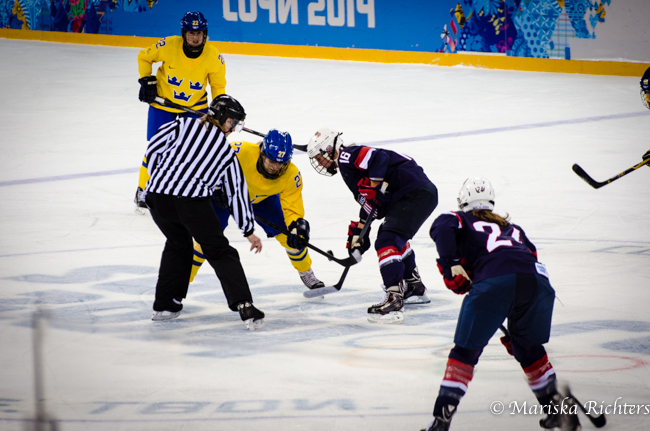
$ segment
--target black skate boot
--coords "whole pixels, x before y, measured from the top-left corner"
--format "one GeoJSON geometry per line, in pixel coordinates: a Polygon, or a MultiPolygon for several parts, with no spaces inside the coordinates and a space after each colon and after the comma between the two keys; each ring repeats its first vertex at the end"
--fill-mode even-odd
{"type": "Polygon", "coordinates": [[[249,330],[253,331],[259,329],[263,327],[264,323],[263,318],[264,320],[265,315],[262,311],[257,309],[252,303],[248,302],[243,302],[238,305],[238,310],[241,318],[244,322],[249,330]]]}
{"type": "Polygon", "coordinates": [[[582,429],[577,414],[578,407],[572,397],[562,397],[562,395],[558,393],[552,397],[550,404],[544,407],[549,409],[546,417],[540,420],[540,426],[545,429],[554,429],[556,428],[562,431],[579,431],[582,429]]]}
{"type": "Polygon", "coordinates": [[[134,198],[134,202],[136,206],[134,211],[138,214],[143,215],[145,214],[148,208],[144,200],[142,198],[141,200],[141,195],[144,191],[142,188],[138,187],[134,198]]]}
{"type": "Polygon", "coordinates": [[[443,407],[443,411],[441,416],[434,416],[433,419],[427,427],[426,429],[420,431],[448,431],[450,427],[450,423],[453,416],[456,410],[456,406],[448,405],[443,407]]]}
{"type": "Polygon", "coordinates": [[[426,295],[427,290],[421,280],[417,267],[413,270],[411,278],[405,279],[406,285],[406,289],[404,293],[404,303],[407,305],[426,304],[431,302],[427,294],[426,295]]]}
{"type": "Polygon", "coordinates": [[[403,280],[396,286],[392,286],[386,289],[384,299],[382,303],[376,304],[368,308],[368,321],[375,323],[401,323],[403,320],[403,315],[404,305],[403,296],[406,284],[403,280]]]}
{"type": "Polygon", "coordinates": [[[320,288],[325,286],[323,282],[318,279],[314,274],[312,269],[307,270],[307,271],[299,273],[299,275],[303,283],[310,289],[320,288]]]}
{"type": "Polygon", "coordinates": [[[180,316],[180,312],[183,308],[182,302],[182,298],[175,298],[170,302],[161,306],[161,304],[155,301],[153,307],[154,311],[151,320],[156,321],[160,321],[171,320],[180,316]]]}

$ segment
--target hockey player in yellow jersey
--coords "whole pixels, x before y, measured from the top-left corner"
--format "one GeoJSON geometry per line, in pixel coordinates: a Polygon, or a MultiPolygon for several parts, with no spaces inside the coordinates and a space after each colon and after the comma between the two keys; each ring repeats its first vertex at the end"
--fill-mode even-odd
{"type": "MultiPolygon", "coordinates": [[[[184,111],[159,104],[155,101],[156,97],[167,99],[177,104],[206,114],[209,103],[207,89],[209,85],[212,99],[221,94],[225,94],[226,81],[225,77],[226,69],[223,57],[215,46],[207,44],[208,23],[201,12],[187,12],[181,20],[181,36],[171,36],[161,39],[153,45],[141,51],[138,55],[139,82],[141,86],[139,93],[140,101],[150,104],[148,116],[147,138],[148,142],[163,124],[173,121],[180,116],[189,117],[197,117],[184,111]],[[154,63],[161,63],[157,70],[156,75],[152,76],[154,63]]],[[[137,213],[142,213],[146,206],[139,197],[140,193],[145,187],[148,179],[147,170],[147,160],[141,166],[138,188],[135,199],[137,213]]]]}
{"type": "MultiPolygon", "coordinates": [[[[323,282],[316,278],[311,268],[311,260],[306,247],[309,240],[309,223],[304,218],[304,209],[302,197],[302,177],[297,167],[291,162],[293,146],[290,134],[272,129],[259,145],[248,142],[234,142],[230,144],[235,151],[247,183],[254,213],[278,226],[286,226],[289,236],[263,224],[259,224],[265,231],[268,237],[274,237],[285,249],[291,263],[298,272],[303,283],[310,289],[324,286],[323,282]]],[[[213,206],[223,229],[227,226],[230,212],[226,198],[217,190],[213,199],[213,206]]],[[[191,282],[204,260],[199,244],[195,243],[195,254],[191,282]]]]}

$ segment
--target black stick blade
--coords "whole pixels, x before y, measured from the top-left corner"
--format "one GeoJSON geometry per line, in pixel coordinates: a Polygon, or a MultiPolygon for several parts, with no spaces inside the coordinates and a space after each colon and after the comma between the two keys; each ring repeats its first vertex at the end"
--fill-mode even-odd
{"type": "Polygon", "coordinates": [[[590,417],[590,419],[593,425],[597,428],[601,428],[605,426],[606,424],[606,418],[604,414],[599,415],[601,416],[594,417],[590,417]]]}
{"type": "Polygon", "coordinates": [[[592,187],[596,189],[600,188],[601,187],[607,183],[600,183],[591,178],[578,164],[573,164],[572,169],[575,173],[592,187]]]}

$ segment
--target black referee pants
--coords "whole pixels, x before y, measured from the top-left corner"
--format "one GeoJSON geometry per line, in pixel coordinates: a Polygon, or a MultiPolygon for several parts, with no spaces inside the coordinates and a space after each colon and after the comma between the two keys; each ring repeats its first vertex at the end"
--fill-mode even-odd
{"type": "Polygon", "coordinates": [[[230,246],[228,240],[224,235],[209,198],[188,198],[152,193],[147,193],[146,201],[154,221],[167,239],[162,255],[155,295],[154,311],[168,310],[173,298],[184,298],[188,290],[194,251],[193,238],[201,245],[204,256],[214,270],[220,281],[230,309],[236,312],[238,303],[246,301],[252,302],[252,296],[237,250],[230,246]]]}

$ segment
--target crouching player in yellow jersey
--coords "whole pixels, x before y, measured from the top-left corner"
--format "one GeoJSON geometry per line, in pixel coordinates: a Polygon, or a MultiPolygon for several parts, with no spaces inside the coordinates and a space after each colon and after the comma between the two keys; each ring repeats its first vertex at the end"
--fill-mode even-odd
{"type": "MultiPolygon", "coordinates": [[[[311,268],[311,260],[306,247],[309,240],[309,223],[304,218],[304,210],[302,196],[302,180],[299,170],[291,161],[294,148],[290,134],[273,129],[267,135],[260,144],[245,142],[234,142],[230,144],[235,151],[247,183],[254,214],[260,216],[278,226],[287,226],[288,236],[264,224],[260,224],[269,238],[274,237],[284,247],[289,258],[304,284],[310,289],[323,287],[324,283],[315,276],[311,268]]],[[[227,226],[230,213],[226,198],[217,189],[213,198],[213,206],[223,229],[227,226]]],[[[190,281],[194,278],[204,260],[199,244],[195,243],[195,251],[194,264],[190,281]]]]}
{"type": "MultiPolygon", "coordinates": [[[[154,100],[158,97],[169,100],[177,104],[205,114],[209,105],[207,89],[209,84],[212,99],[225,92],[226,82],[226,67],[223,57],[215,46],[206,43],[208,39],[208,23],[201,12],[187,12],[180,21],[182,36],[169,36],[158,41],[153,45],[139,52],[137,60],[140,79],[139,101],[150,104],[148,115],[147,140],[149,141],[163,124],[173,121],[178,117],[198,118],[199,116],[160,104],[154,100]],[[152,75],[154,63],[161,63],[155,75],[152,75]]],[[[148,180],[147,163],[145,159],[140,170],[139,183],[135,198],[136,212],[142,214],[147,207],[140,196],[148,180]]]]}

